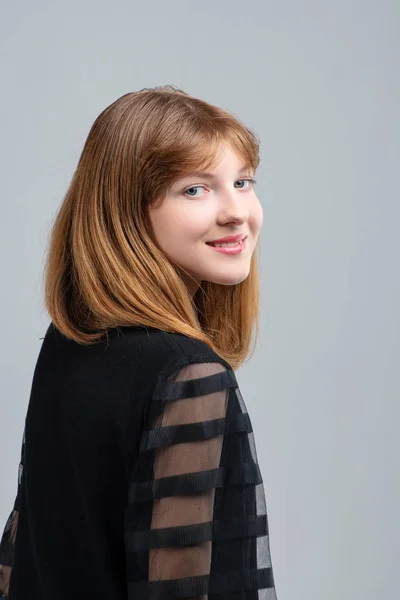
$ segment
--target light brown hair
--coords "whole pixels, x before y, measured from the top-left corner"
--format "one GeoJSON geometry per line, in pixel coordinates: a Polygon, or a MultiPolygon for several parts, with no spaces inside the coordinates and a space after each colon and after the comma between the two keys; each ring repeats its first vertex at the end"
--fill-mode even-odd
{"type": "Polygon", "coordinates": [[[259,164],[259,139],[253,131],[228,111],[191,96],[175,86],[159,86],[125,94],[110,105],[97,117],[90,130],[68,189],[52,225],[45,269],[45,305],[54,324],[65,336],[82,344],[93,344],[107,333],[107,329],[121,326],[144,326],[182,334],[205,342],[236,370],[254,350],[258,334],[259,286],[258,261],[258,241],[252,257],[250,272],[245,280],[235,285],[222,285],[204,281],[192,298],[179,273],[178,265],[162,252],[155,243],[147,212],[149,206],[162,201],[174,181],[186,173],[196,170],[214,168],[222,143],[228,143],[254,172],[259,164]]]}

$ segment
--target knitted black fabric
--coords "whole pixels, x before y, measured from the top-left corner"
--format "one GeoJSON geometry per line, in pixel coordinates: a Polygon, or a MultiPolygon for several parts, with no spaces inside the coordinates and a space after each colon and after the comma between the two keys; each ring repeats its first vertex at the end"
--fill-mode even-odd
{"type": "Polygon", "coordinates": [[[168,599],[253,600],[277,600],[271,563],[265,495],[251,422],[232,367],[205,344],[181,335],[162,332],[152,328],[126,327],[110,330],[106,341],[84,347],[64,338],[50,323],[36,365],[26,420],[19,468],[17,496],[0,544],[0,591],[11,600],[88,600],[164,600],[168,599]]]}

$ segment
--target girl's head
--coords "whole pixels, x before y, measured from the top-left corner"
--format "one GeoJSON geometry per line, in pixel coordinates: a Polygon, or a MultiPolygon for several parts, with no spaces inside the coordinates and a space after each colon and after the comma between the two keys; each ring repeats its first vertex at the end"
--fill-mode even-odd
{"type": "Polygon", "coordinates": [[[254,325],[258,334],[259,284],[257,258],[259,233],[263,218],[262,208],[253,188],[253,178],[259,163],[259,141],[254,133],[229,112],[191,96],[172,85],[126,94],[107,107],[96,119],[89,133],[70,185],[53,225],[45,272],[45,302],[52,321],[63,334],[80,343],[92,343],[104,335],[108,328],[139,325],[180,333],[204,341],[237,369],[248,356],[254,325]],[[233,255],[221,253],[207,243],[236,234],[247,236],[241,253],[233,255]]]}

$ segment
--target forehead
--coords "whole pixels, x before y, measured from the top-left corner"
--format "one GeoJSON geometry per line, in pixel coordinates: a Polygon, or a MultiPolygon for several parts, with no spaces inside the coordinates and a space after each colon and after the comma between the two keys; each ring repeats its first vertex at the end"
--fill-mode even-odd
{"type": "MultiPolygon", "coordinates": [[[[180,175],[180,179],[193,176],[211,179],[212,180],[218,179],[218,175],[210,171],[201,171],[197,170],[195,171],[191,171],[187,173],[180,175]]],[[[248,164],[244,164],[235,172],[239,175],[243,174],[251,169],[251,166],[248,164]]]]}

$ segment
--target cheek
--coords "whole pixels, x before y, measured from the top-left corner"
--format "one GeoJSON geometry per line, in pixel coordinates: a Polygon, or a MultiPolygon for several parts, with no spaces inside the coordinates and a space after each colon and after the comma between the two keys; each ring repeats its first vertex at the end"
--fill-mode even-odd
{"type": "Polygon", "coordinates": [[[182,240],[194,241],[205,236],[210,227],[210,217],[204,207],[200,210],[192,208],[188,207],[188,210],[182,209],[169,214],[166,223],[166,228],[170,235],[176,234],[182,240]]]}
{"type": "Polygon", "coordinates": [[[263,222],[263,209],[261,203],[257,200],[253,207],[252,207],[250,219],[251,221],[251,227],[254,232],[254,233],[258,233],[262,226],[263,222]]]}
{"type": "Polygon", "coordinates": [[[165,209],[152,212],[148,212],[154,236],[163,249],[175,253],[177,249],[180,249],[190,242],[197,241],[205,236],[209,228],[209,224],[204,214],[195,214],[189,211],[173,211],[165,209]]]}

